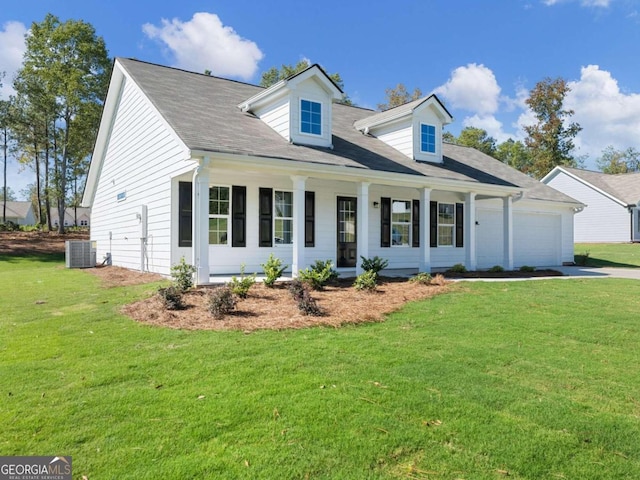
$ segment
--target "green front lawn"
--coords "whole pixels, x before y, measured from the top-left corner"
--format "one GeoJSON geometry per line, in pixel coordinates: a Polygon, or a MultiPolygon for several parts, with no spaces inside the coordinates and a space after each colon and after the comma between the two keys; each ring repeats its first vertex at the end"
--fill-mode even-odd
{"type": "Polygon", "coordinates": [[[576,256],[576,263],[582,264],[582,257],[586,256],[586,265],[596,267],[640,268],[640,243],[621,243],[599,244],[584,244],[576,243],[574,247],[574,252],[576,256]]]}
{"type": "Polygon", "coordinates": [[[380,324],[274,332],[186,332],[139,325],[118,314],[119,306],[154,290],[155,286],[103,289],[90,273],[62,268],[61,263],[3,257],[0,263],[0,455],[73,455],[74,477],[126,479],[246,478],[251,479],[326,478],[532,479],[640,479],[640,371],[637,366],[640,338],[638,281],[612,279],[559,280],[456,284],[449,294],[409,305],[380,324]]]}

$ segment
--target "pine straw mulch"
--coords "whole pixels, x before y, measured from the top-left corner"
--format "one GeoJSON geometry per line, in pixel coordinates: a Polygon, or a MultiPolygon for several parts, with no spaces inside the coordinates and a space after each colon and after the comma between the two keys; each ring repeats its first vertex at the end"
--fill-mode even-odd
{"type": "Polygon", "coordinates": [[[159,274],[136,271],[127,269],[122,267],[112,266],[98,267],[83,270],[100,278],[102,285],[107,288],[122,286],[130,286],[143,284],[165,280],[165,278],[159,274]]]}
{"type": "Polygon", "coordinates": [[[88,240],[89,236],[88,232],[68,232],[63,235],[58,234],[57,232],[37,231],[0,231],[0,255],[13,256],[35,255],[56,254],[61,254],[65,252],[65,240],[88,240]]]}
{"type": "Polygon", "coordinates": [[[169,310],[165,309],[158,295],[124,306],[121,312],[136,320],[146,324],[177,329],[196,330],[237,330],[248,332],[263,329],[279,330],[286,329],[297,329],[318,326],[338,327],[342,325],[384,321],[385,315],[398,309],[407,302],[432,297],[448,290],[447,281],[442,280],[443,285],[432,285],[428,286],[409,282],[405,279],[382,278],[376,292],[368,293],[357,291],[351,286],[352,280],[344,280],[326,288],[322,291],[312,291],[312,296],[323,311],[323,316],[311,316],[301,313],[288,290],[288,283],[279,283],[273,288],[268,288],[259,282],[252,286],[246,299],[239,300],[234,313],[221,319],[214,319],[207,309],[209,294],[214,287],[201,287],[188,292],[183,298],[186,308],[179,310],[169,310]]]}

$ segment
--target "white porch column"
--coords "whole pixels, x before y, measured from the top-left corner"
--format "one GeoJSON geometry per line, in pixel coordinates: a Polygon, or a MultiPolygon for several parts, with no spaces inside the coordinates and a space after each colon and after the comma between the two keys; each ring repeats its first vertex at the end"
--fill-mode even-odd
{"type": "Polygon", "coordinates": [[[513,270],[514,266],[513,245],[513,218],[512,197],[508,196],[503,198],[503,266],[504,270],[513,270]]]}
{"type": "Polygon", "coordinates": [[[196,285],[201,285],[208,284],[210,271],[209,266],[209,240],[208,236],[209,232],[208,208],[209,200],[209,173],[206,167],[208,163],[209,159],[207,158],[195,169],[192,187],[193,188],[192,227],[192,265],[196,267],[195,280],[196,285]]]}
{"type": "Polygon", "coordinates": [[[305,186],[307,177],[297,176],[290,176],[293,183],[293,239],[292,276],[297,277],[299,271],[305,267],[305,186]]]}
{"type": "Polygon", "coordinates": [[[425,188],[421,190],[420,225],[420,252],[419,271],[430,273],[431,269],[430,252],[430,207],[431,189],[425,188]]]}
{"type": "Polygon", "coordinates": [[[472,271],[477,269],[476,244],[476,193],[470,192],[465,195],[465,223],[464,227],[465,231],[465,261],[467,269],[472,271]]]}
{"type": "Polygon", "coordinates": [[[356,265],[356,275],[359,275],[363,273],[361,256],[365,258],[369,258],[369,214],[369,189],[370,183],[366,182],[361,182],[358,186],[357,209],[357,215],[356,219],[357,223],[357,251],[358,257],[356,265]]]}

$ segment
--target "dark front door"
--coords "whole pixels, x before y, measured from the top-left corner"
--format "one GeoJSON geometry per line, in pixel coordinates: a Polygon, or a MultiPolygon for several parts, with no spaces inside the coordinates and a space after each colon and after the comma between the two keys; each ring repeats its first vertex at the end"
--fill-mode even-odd
{"type": "Polygon", "coordinates": [[[353,197],[337,197],[337,267],[355,267],[357,260],[357,199],[353,197]]]}

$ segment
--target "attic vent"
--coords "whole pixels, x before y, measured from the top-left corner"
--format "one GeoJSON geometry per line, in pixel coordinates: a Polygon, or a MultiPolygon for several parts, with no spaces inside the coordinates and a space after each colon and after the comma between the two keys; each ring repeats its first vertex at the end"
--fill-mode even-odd
{"type": "Polygon", "coordinates": [[[91,268],[96,266],[96,247],[95,242],[89,241],[74,241],[65,241],[65,250],[66,268],[91,268]]]}

